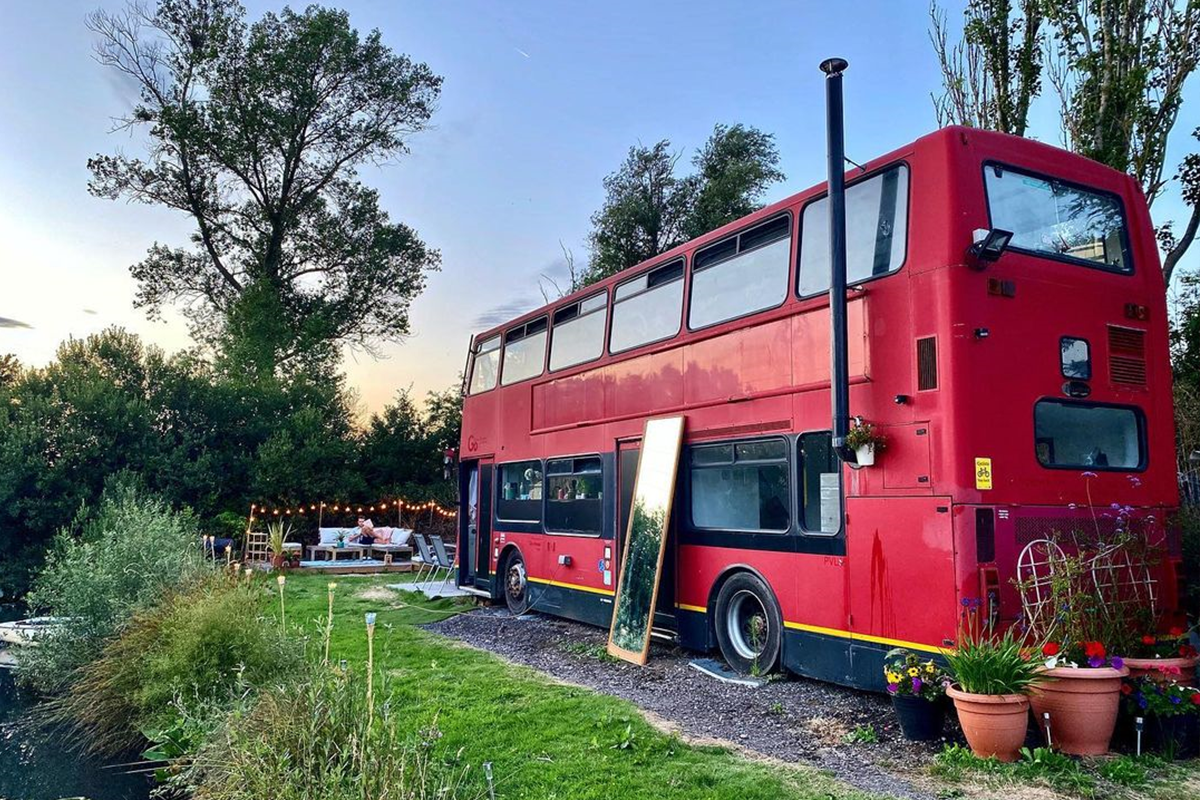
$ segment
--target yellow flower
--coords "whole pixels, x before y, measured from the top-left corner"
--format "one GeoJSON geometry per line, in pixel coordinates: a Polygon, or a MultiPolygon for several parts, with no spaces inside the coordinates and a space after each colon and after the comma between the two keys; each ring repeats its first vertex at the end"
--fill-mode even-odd
{"type": "Polygon", "coordinates": [[[933,662],[929,662],[925,667],[925,671],[929,674],[933,674],[936,668],[933,662]]]}
{"type": "Polygon", "coordinates": [[[908,675],[911,677],[916,677],[919,675],[919,671],[916,667],[908,668],[908,675]]]}
{"type": "Polygon", "coordinates": [[[898,673],[889,672],[886,676],[888,683],[900,683],[901,677],[898,673]]]}

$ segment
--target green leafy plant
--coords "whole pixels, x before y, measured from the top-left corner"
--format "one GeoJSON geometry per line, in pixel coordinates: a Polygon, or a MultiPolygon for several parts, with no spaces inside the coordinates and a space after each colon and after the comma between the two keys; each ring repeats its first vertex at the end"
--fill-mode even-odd
{"type": "Polygon", "coordinates": [[[82,508],[73,524],[59,532],[27,603],[34,612],[58,618],[62,622],[34,647],[20,649],[20,679],[47,693],[58,693],[70,686],[83,666],[94,660],[131,614],[151,606],[174,587],[208,571],[201,554],[201,537],[195,519],[188,513],[175,512],[166,503],[127,485],[117,485],[106,491],[96,509],[82,508]]]}
{"type": "Polygon", "coordinates": [[[283,557],[286,553],[284,545],[289,539],[292,534],[292,526],[288,523],[281,521],[275,521],[268,524],[268,545],[273,555],[277,557],[283,557]]]}
{"type": "Polygon", "coordinates": [[[1010,629],[998,636],[989,626],[982,625],[979,618],[979,600],[964,599],[964,614],[959,626],[956,648],[944,654],[954,680],[962,691],[975,694],[1026,694],[1038,680],[1038,671],[1041,665],[1026,655],[1023,644],[1010,629]]]}
{"type": "Polygon", "coordinates": [[[844,736],[844,742],[851,744],[873,744],[878,743],[878,733],[872,725],[868,724],[860,724],[844,736]]]}
{"type": "Polygon", "coordinates": [[[1149,677],[1140,677],[1131,681],[1126,681],[1122,687],[1127,709],[1133,715],[1151,714],[1162,717],[1169,717],[1200,714],[1200,690],[1180,684],[1155,680],[1149,677]]]}

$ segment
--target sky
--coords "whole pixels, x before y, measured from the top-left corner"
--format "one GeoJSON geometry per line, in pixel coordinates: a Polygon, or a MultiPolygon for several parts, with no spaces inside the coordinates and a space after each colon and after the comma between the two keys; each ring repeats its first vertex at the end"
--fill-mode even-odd
{"type": "MultiPolygon", "coordinates": [[[[763,200],[777,200],[823,180],[825,144],[821,60],[836,54],[851,62],[845,78],[847,157],[861,163],[937,128],[930,95],[940,87],[938,67],[929,40],[926,0],[822,3],[810,2],[467,2],[463,0],[333,0],[360,30],[379,28],[387,45],[427,64],[446,80],[431,127],[409,139],[410,154],[361,173],[391,215],[413,227],[442,257],[442,267],[412,306],[412,336],[381,348],[382,359],[347,351],[344,370],[364,412],[378,411],[402,388],[418,395],[457,383],[471,334],[542,304],[539,276],[562,276],[564,246],[583,264],[590,216],[603,202],[602,178],[618,166],[630,145],[668,138],[686,161],[718,123],[745,123],[775,135],[786,177],[763,200]]],[[[94,198],[86,192],[88,158],[99,153],[141,153],[141,136],[112,131],[111,119],[131,105],[127,88],[93,60],[84,16],[99,6],[116,11],[124,2],[0,0],[0,353],[12,352],[26,364],[45,364],[61,341],[120,324],[170,352],[193,344],[177,314],[153,322],[132,305],[135,286],[128,270],[154,242],[185,246],[191,227],[184,215],[169,210],[94,198]]],[[[1200,83],[1193,77],[1169,157],[1172,168],[1187,151],[1187,132],[1200,125],[1200,83]]],[[[1054,97],[1047,96],[1034,107],[1030,135],[1057,144],[1054,97]]],[[[1183,216],[1177,195],[1156,202],[1155,220],[1183,216]]],[[[249,0],[250,19],[285,4],[249,0]]],[[[1192,248],[1182,267],[1200,266],[1200,248],[1192,248]]],[[[952,20],[959,18],[962,2],[947,3],[952,20]]]]}

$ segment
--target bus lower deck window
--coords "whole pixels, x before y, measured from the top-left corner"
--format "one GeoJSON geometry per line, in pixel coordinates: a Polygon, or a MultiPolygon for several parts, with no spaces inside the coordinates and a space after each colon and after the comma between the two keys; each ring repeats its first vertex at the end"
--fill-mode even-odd
{"type": "Polygon", "coordinates": [[[832,447],[832,440],[830,431],[803,433],[799,438],[801,493],[801,503],[804,530],[809,533],[837,534],[841,527],[840,468],[832,447]]]}
{"type": "Polygon", "coordinates": [[[1042,400],[1035,405],[1035,451],[1039,462],[1046,467],[1089,469],[1136,470],[1144,466],[1143,436],[1144,418],[1139,410],[1129,407],[1050,400],[1042,400]]]}
{"type": "Polygon", "coordinates": [[[547,483],[545,523],[547,531],[587,534],[600,534],[602,522],[603,483],[602,463],[599,457],[582,457],[547,461],[546,479],[547,483]]]}
{"type": "Polygon", "coordinates": [[[542,467],[539,461],[526,461],[500,465],[499,469],[500,477],[497,488],[496,517],[501,520],[524,522],[539,522],[541,518],[543,483],[542,467]]]}
{"type": "Polygon", "coordinates": [[[697,446],[692,449],[690,458],[691,522],[697,528],[736,531],[756,531],[783,532],[789,530],[790,512],[787,448],[783,440],[766,440],[745,443],[697,446]]]}

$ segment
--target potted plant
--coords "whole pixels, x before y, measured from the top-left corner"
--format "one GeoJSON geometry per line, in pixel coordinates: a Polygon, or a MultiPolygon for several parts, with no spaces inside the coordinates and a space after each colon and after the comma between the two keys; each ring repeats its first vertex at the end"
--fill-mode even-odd
{"type": "Polygon", "coordinates": [[[980,624],[978,617],[980,600],[964,599],[965,612],[955,649],[944,654],[954,681],[946,693],[953,700],[964,735],[973,752],[981,758],[994,757],[1002,761],[1016,761],[1025,739],[1029,706],[1028,694],[1038,679],[1039,664],[1028,656],[1022,644],[1009,629],[1001,636],[980,624]]]}
{"type": "Polygon", "coordinates": [[[876,453],[881,452],[886,449],[886,437],[877,431],[873,423],[863,421],[861,417],[855,417],[854,422],[846,437],[846,443],[849,448],[855,451],[855,459],[858,466],[874,466],[876,453]]]}
{"type": "Polygon", "coordinates": [[[1054,641],[1043,645],[1042,652],[1046,659],[1041,674],[1045,679],[1036,686],[1031,695],[1031,702],[1038,724],[1044,730],[1050,726],[1049,740],[1055,748],[1074,755],[1100,755],[1108,752],[1118,715],[1122,679],[1130,674],[1121,657],[1111,655],[1103,641],[1089,640],[1062,645],[1054,641]]]}
{"type": "Polygon", "coordinates": [[[271,563],[273,568],[278,570],[283,567],[286,556],[284,545],[291,534],[291,526],[281,521],[276,521],[268,524],[268,544],[271,554],[271,563]]]}
{"type": "Polygon", "coordinates": [[[336,547],[343,548],[346,546],[347,534],[345,529],[339,529],[336,534],[336,547]]]}
{"type": "Polygon", "coordinates": [[[1200,690],[1174,682],[1165,682],[1146,675],[1126,682],[1121,690],[1125,695],[1127,710],[1131,717],[1142,717],[1145,721],[1145,743],[1147,748],[1170,759],[1185,759],[1200,756],[1200,690]]]}
{"type": "Polygon", "coordinates": [[[1189,684],[1194,682],[1197,664],[1200,660],[1196,649],[1188,641],[1188,632],[1180,627],[1172,627],[1167,634],[1143,634],[1132,650],[1132,655],[1125,658],[1125,664],[1130,672],[1130,678],[1151,677],[1157,680],[1177,683],[1181,682],[1189,684]]]}
{"type": "Polygon", "coordinates": [[[946,687],[949,682],[948,676],[932,659],[923,661],[915,654],[902,648],[895,648],[885,655],[884,674],[890,696],[905,738],[914,741],[926,741],[938,739],[941,735],[944,725],[946,702],[946,687]]]}

